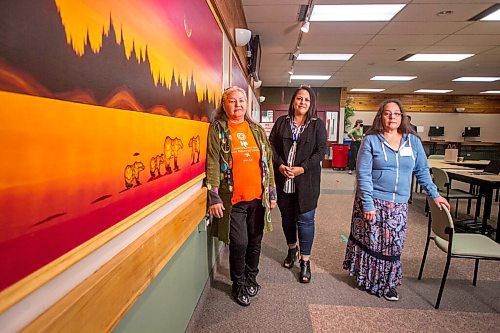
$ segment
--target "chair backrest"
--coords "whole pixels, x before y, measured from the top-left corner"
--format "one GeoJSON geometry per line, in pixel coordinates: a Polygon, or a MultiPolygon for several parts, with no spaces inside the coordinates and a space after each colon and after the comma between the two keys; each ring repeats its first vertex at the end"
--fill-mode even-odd
{"type": "Polygon", "coordinates": [[[448,184],[449,184],[449,179],[447,173],[442,169],[436,167],[432,167],[432,173],[434,181],[439,191],[446,192],[448,184]]]}
{"type": "Polygon", "coordinates": [[[428,197],[429,204],[430,208],[432,223],[432,230],[436,236],[447,241],[449,236],[445,231],[447,227],[454,229],[453,220],[447,207],[442,205],[440,210],[433,201],[432,198],[428,197]]]}
{"type": "Polygon", "coordinates": [[[430,155],[429,154],[428,159],[437,160],[444,160],[444,157],[446,156],[442,155],[430,155]]]}

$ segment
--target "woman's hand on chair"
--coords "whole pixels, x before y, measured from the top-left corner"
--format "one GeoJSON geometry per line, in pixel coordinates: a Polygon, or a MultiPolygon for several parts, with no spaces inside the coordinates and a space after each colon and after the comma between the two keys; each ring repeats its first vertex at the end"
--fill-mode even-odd
{"type": "Polygon", "coordinates": [[[446,206],[449,211],[451,210],[451,206],[450,205],[446,199],[440,196],[433,199],[433,200],[437,207],[441,210],[441,205],[442,205],[446,206]]]}

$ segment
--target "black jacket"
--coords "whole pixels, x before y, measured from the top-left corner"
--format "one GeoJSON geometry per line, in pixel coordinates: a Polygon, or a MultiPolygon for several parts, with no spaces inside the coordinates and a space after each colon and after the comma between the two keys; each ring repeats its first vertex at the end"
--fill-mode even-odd
{"type": "MultiPolygon", "coordinates": [[[[299,213],[304,213],[317,207],[317,203],[320,192],[321,168],[321,162],[324,157],[326,148],[326,129],[324,123],[320,118],[312,119],[310,123],[301,135],[297,143],[297,150],[294,166],[300,166],[304,168],[304,173],[295,178],[296,192],[298,199],[299,213]]],[[[284,193],[283,189],[286,178],[279,172],[279,166],[282,164],[286,165],[289,152],[293,144],[292,134],[290,126],[290,118],[287,116],[281,116],[276,122],[272,129],[270,136],[270,141],[273,152],[273,160],[278,198],[284,193]]]]}

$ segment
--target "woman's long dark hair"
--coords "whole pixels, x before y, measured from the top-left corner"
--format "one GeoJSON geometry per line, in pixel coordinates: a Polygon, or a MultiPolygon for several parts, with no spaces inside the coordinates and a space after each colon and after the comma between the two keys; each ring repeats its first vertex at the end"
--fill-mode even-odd
{"type": "Polygon", "coordinates": [[[306,118],[305,123],[312,119],[316,119],[317,117],[316,100],[316,95],[314,91],[311,87],[307,86],[300,86],[300,87],[296,89],[296,90],[292,96],[289,107],[288,115],[293,119],[294,119],[295,113],[294,106],[293,106],[295,98],[300,90],[304,90],[308,92],[310,96],[310,105],[309,109],[306,114],[306,118]]]}
{"type": "Polygon", "coordinates": [[[377,113],[373,121],[371,128],[367,131],[366,135],[369,135],[383,133],[384,131],[382,119],[382,115],[384,111],[384,107],[389,103],[393,103],[397,104],[401,112],[401,123],[398,129],[398,133],[410,133],[418,136],[416,132],[411,128],[410,123],[407,117],[406,112],[400,100],[396,99],[385,99],[380,105],[377,113]]]}
{"type": "MultiPolygon", "coordinates": [[[[230,87],[225,89],[222,95],[221,100],[219,105],[215,111],[213,118],[214,122],[216,120],[223,120],[227,122],[228,120],[227,114],[224,110],[224,103],[226,100],[229,94],[236,91],[241,92],[244,97],[246,102],[248,103],[247,94],[244,89],[238,86],[232,86],[230,87]]],[[[254,123],[254,122],[249,115],[247,111],[245,111],[245,115],[244,116],[245,120],[249,122],[254,123]]]]}

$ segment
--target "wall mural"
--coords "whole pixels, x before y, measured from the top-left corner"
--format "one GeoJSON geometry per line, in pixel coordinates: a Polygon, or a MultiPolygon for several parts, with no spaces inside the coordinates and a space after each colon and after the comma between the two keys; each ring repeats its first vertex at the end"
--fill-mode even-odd
{"type": "Polygon", "coordinates": [[[125,2],[118,0],[19,0],[0,2],[0,104],[0,122],[2,163],[0,167],[0,291],[203,173],[205,169],[207,119],[220,98],[222,83],[222,32],[205,0],[133,0],[125,2]]]}

